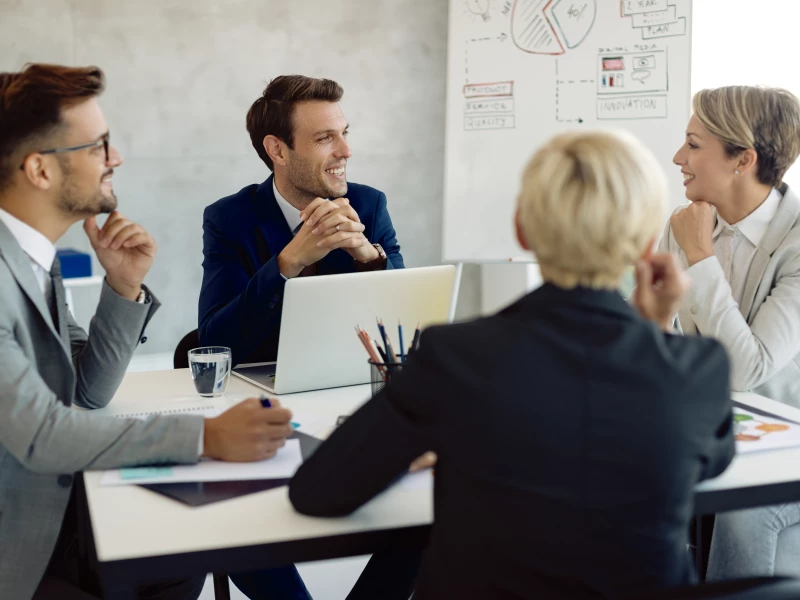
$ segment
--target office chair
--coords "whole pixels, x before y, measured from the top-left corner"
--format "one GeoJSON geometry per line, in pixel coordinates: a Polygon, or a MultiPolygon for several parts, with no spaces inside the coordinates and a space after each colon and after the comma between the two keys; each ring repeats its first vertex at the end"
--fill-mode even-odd
{"type": "MultiPolygon", "coordinates": [[[[646,595],[647,600],[792,600],[800,598],[800,579],[781,577],[755,577],[735,580],[717,582],[649,592],[646,595]]],[[[620,599],[640,599],[645,597],[640,592],[631,596],[623,595],[620,599]]]]}
{"type": "Polygon", "coordinates": [[[176,369],[189,367],[188,356],[188,351],[199,346],[200,345],[199,340],[198,330],[196,329],[186,334],[179,342],[175,350],[173,358],[173,368],[176,369]]]}

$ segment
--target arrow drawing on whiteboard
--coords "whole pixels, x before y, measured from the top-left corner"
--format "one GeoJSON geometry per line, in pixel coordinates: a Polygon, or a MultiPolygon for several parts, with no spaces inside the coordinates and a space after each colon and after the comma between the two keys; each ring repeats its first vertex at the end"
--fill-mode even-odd
{"type": "Polygon", "coordinates": [[[573,118],[562,118],[560,110],[561,90],[562,85],[568,86],[567,89],[572,89],[572,86],[583,84],[595,84],[595,79],[559,79],[559,73],[558,58],[556,58],[555,63],[555,93],[556,121],[560,123],[583,123],[584,121],[581,117],[573,118]]]}
{"type": "Polygon", "coordinates": [[[504,42],[509,36],[505,33],[501,33],[500,35],[493,37],[474,38],[466,40],[465,45],[465,65],[464,69],[465,75],[465,84],[469,84],[469,47],[471,43],[484,42],[496,40],[494,41],[504,42]]]}

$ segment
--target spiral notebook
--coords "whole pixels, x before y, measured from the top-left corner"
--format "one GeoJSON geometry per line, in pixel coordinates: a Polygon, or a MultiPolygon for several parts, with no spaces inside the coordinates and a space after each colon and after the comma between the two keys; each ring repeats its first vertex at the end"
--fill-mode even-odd
{"type": "Polygon", "coordinates": [[[139,411],[133,411],[107,415],[107,416],[117,418],[129,418],[144,419],[153,415],[197,414],[206,418],[212,418],[217,416],[223,412],[221,408],[210,406],[185,406],[183,407],[170,407],[161,409],[157,408],[139,411]]]}

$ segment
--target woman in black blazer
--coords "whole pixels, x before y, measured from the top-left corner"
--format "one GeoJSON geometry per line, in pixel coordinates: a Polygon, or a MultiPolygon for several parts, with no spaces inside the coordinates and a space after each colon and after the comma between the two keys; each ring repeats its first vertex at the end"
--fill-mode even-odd
{"type": "Polygon", "coordinates": [[[411,460],[430,449],[439,456],[435,477],[435,519],[414,599],[555,598],[603,597],[689,583],[694,579],[686,547],[694,484],[722,472],[733,456],[728,360],[722,347],[714,340],[671,335],[667,329],[687,282],[671,256],[651,253],[666,214],[666,187],[662,171],[649,151],[631,137],[607,133],[573,133],[555,137],[534,156],[524,172],[516,219],[519,243],[536,254],[545,284],[497,314],[470,322],[431,328],[423,333],[419,350],[393,382],[346,421],[299,470],[290,484],[290,498],[298,512],[328,517],[350,514],[401,475],[411,460]],[[637,263],[636,309],[629,305],[616,290],[629,264],[637,263]]]}

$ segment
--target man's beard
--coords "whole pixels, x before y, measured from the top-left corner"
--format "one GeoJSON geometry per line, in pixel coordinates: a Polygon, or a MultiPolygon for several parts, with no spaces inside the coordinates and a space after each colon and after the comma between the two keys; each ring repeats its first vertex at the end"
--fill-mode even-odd
{"type": "Polygon", "coordinates": [[[311,163],[294,152],[290,151],[292,159],[289,164],[288,175],[291,184],[298,192],[306,196],[306,199],[310,201],[317,197],[324,198],[338,198],[344,196],[347,190],[347,185],[345,181],[342,187],[336,188],[330,185],[323,179],[317,176],[314,167],[311,163]]]}
{"type": "MultiPolygon", "coordinates": [[[[64,181],[58,207],[66,214],[81,216],[88,216],[111,213],[117,206],[117,198],[112,190],[109,196],[105,195],[101,189],[97,189],[89,198],[75,186],[71,177],[72,171],[68,165],[61,164],[64,181]]],[[[110,173],[105,173],[104,176],[110,173]]]]}

